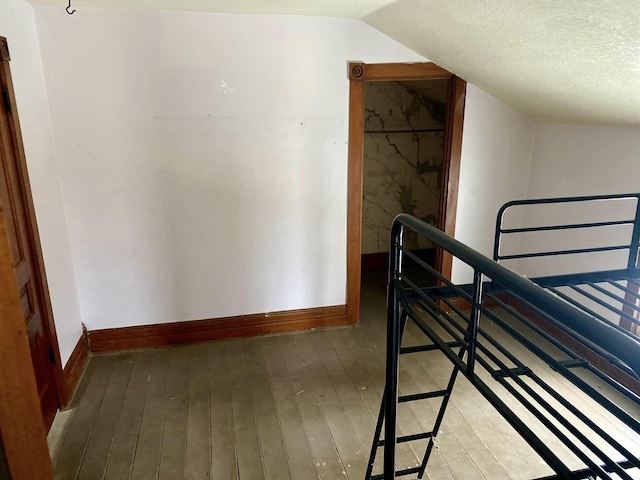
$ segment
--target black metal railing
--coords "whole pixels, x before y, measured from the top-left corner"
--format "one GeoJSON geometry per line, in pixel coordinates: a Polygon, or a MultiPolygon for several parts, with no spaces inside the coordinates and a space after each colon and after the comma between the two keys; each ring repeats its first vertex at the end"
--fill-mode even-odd
{"type": "Polygon", "coordinates": [[[640,193],[625,194],[581,196],[539,199],[516,200],[505,203],[498,211],[496,224],[493,257],[495,261],[545,257],[594,253],[612,251],[627,251],[627,269],[633,271],[637,270],[638,253],[640,245],[640,193]],[[504,228],[505,213],[515,207],[521,207],[542,205],[554,207],[561,204],[581,204],[587,208],[595,202],[609,202],[622,200],[635,201],[635,215],[626,219],[593,221],[580,223],[563,223],[555,225],[544,225],[513,228],[504,228]],[[633,226],[629,239],[621,244],[584,248],[571,248],[549,251],[521,252],[514,254],[502,254],[501,250],[505,237],[515,234],[519,235],[553,231],[559,232],[565,231],[569,232],[578,229],[600,230],[612,227],[626,226],[633,226]]]}
{"type": "MultiPolygon", "coordinates": [[[[543,257],[573,255],[588,272],[572,272],[531,278],[535,283],[592,317],[596,318],[627,335],[634,335],[640,331],[640,271],[639,267],[640,233],[640,193],[522,200],[508,202],[498,212],[496,224],[493,257],[495,261],[539,258],[543,257]],[[580,208],[583,212],[595,213],[595,220],[582,223],[562,223],[551,225],[528,226],[520,228],[504,228],[506,213],[534,205],[544,208],[545,218],[553,215],[562,204],[580,208]],[[526,252],[526,246],[538,243],[524,240],[533,235],[550,231],[568,234],[559,239],[564,248],[548,251],[526,252]],[[618,269],[598,270],[595,265],[612,266],[612,258],[605,262],[597,261],[595,254],[613,251],[626,252],[624,267],[621,263],[618,269]],[[583,236],[597,237],[606,241],[604,246],[584,248],[573,248],[575,241],[581,237],[573,233],[578,229],[583,229],[583,236]],[[517,254],[506,254],[502,252],[505,241],[514,234],[521,235],[517,254]],[[604,218],[616,210],[626,210],[634,211],[614,220],[604,218]],[[603,212],[598,212],[595,206],[606,207],[603,212]],[[626,232],[616,227],[627,226],[626,232]]],[[[545,270],[554,270],[554,264],[545,263],[545,270]]],[[[519,271],[527,272],[526,266],[517,266],[519,271]]]]}
{"type": "Polygon", "coordinates": [[[636,437],[640,434],[640,423],[637,418],[573,371],[577,368],[584,368],[640,407],[640,397],[574,353],[512,306],[508,299],[516,301],[589,348],[594,349],[610,361],[636,377],[640,374],[640,342],[637,337],[624,334],[609,323],[576,308],[529,280],[509,270],[419,219],[401,213],[394,221],[391,233],[391,248],[387,300],[387,329],[386,386],[366,478],[392,479],[397,476],[417,473],[419,478],[423,476],[458,374],[464,375],[561,478],[587,478],[584,472],[603,478],[631,478],[625,470],[640,467],[639,458],[558,392],[480,324],[481,316],[490,319],[501,332],[516,340],[585,393],[595,402],[622,421],[636,437]],[[452,375],[446,388],[413,396],[399,395],[399,357],[436,349],[440,351],[453,363],[452,375]],[[429,240],[472,269],[473,281],[468,284],[455,284],[402,245],[407,228],[429,240]],[[421,434],[396,436],[397,403],[442,396],[442,403],[432,430],[421,434]],[[519,417],[491,387],[486,372],[552,435],[561,441],[585,467],[579,471],[572,471],[545,442],[534,433],[528,422],[519,417]],[[429,439],[421,466],[396,471],[395,444],[411,440],[429,439]],[[431,341],[424,345],[401,348],[401,338],[407,321],[411,321],[431,341]],[[405,262],[412,262],[436,278],[440,286],[426,287],[413,280],[404,270],[405,262]],[[383,474],[371,475],[378,446],[384,446],[383,474]],[[522,326],[557,348],[553,355],[522,330],[522,326]],[[608,456],[598,445],[603,441],[621,457],[608,456]],[[468,303],[470,309],[462,308],[458,299],[468,303]],[[489,308],[488,300],[500,309],[489,308]],[[384,440],[380,440],[384,424],[384,440]],[[555,405],[562,405],[562,413],[555,405]]]}

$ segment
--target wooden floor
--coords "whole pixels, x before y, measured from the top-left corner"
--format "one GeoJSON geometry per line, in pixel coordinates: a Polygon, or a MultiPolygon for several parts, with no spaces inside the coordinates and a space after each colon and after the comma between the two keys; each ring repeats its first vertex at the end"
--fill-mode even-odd
{"type": "MultiPolygon", "coordinates": [[[[57,480],[238,479],[363,479],[384,383],[384,293],[366,286],[363,290],[362,319],[359,326],[286,335],[236,340],[92,357],[71,409],[57,417],[50,439],[57,480]]],[[[430,479],[525,479],[553,473],[465,379],[459,380],[427,470],[430,479]]],[[[401,365],[401,394],[444,388],[452,371],[449,363],[437,351],[404,356],[401,365]]],[[[635,453],[640,452],[636,437],[616,420],[594,408],[549,369],[547,380],[600,421],[635,453]]],[[[439,400],[433,399],[402,406],[399,411],[399,428],[404,434],[431,430],[439,400]]],[[[416,466],[425,444],[416,442],[398,445],[398,460],[405,466],[416,466]]],[[[571,462],[571,454],[555,441],[550,444],[555,452],[571,462]]],[[[407,328],[406,342],[418,342],[416,328],[407,328]]],[[[530,364],[540,364],[525,351],[522,355],[530,364]]],[[[514,343],[501,337],[505,344],[514,343]]]]}

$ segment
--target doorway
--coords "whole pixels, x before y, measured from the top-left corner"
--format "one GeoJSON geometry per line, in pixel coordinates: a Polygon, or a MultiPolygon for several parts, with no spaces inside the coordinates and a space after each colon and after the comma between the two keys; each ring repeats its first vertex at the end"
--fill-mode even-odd
{"type": "Polygon", "coordinates": [[[4,222],[8,237],[13,268],[20,297],[40,404],[45,428],[49,429],[56,413],[61,404],[61,370],[59,352],[44,269],[44,263],[39,240],[24,151],[18,119],[9,63],[9,57],[6,39],[0,37],[2,60],[0,64],[0,86],[2,94],[0,101],[0,221],[4,222]]]}
{"type": "MultiPolygon", "coordinates": [[[[350,89],[347,251],[347,308],[349,323],[357,323],[360,312],[360,296],[363,277],[379,289],[384,287],[388,262],[389,232],[392,219],[399,213],[412,214],[441,229],[450,236],[454,236],[466,83],[451,73],[432,63],[404,64],[374,64],[351,63],[349,67],[350,89]]],[[[409,247],[447,278],[451,277],[452,257],[445,252],[417,239],[409,247]]]]}

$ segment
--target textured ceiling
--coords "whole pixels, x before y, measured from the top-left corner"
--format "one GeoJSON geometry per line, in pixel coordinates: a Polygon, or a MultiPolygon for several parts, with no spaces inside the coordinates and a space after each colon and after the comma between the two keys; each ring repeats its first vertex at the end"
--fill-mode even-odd
{"type": "Polygon", "coordinates": [[[482,88],[496,97],[539,120],[575,123],[620,124],[640,124],[640,2],[634,0],[400,0],[364,17],[366,22],[438,64],[482,88]]]}
{"type": "MultiPolygon", "coordinates": [[[[238,13],[316,15],[359,18],[410,48],[538,120],[575,123],[640,125],[640,0],[328,0],[72,0],[74,8],[101,7],[173,9],[238,13]]],[[[30,0],[35,4],[66,6],[65,0],[30,0]]]]}

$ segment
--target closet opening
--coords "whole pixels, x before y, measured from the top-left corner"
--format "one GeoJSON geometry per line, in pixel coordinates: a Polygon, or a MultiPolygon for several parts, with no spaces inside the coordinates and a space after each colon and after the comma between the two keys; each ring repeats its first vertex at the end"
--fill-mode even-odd
{"type": "MultiPolygon", "coordinates": [[[[454,236],[466,83],[451,73],[432,63],[402,64],[373,64],[351,63],[349,67],[350,77],[349,152],[347,242],[347,309],[350,323],[357,323],[360,316],[360,296],[369,292],[384,293],[387,281],[390,227],[396,215],[407,212],[454,236]]],[[[418,258],[434,268],[446,278],[451,278],[452,259],[449,255],[422,239],[408,237],[405,244],[418,258]]],[[[435,278],[424,278],[418,278],[422,286],[434,285],[435,278]]],[[[407,259],[405,266],[410,272],[415,265],[407,259]]]]}
{"type": "MultiPolygon", "coordinates": [[[[437,227],[439,223],[446,119],[447,80],[432,80],[375,82],[365,82],[363,188],[361,267],[361,287],[385,291],[388,266],[390,228],[393,220],[398,213],[406,213],[417,217],[437,227]]],[[[405,247],[430,266],[436,267],[436,247],[424,239],[409,235],[405,240],[405,247]]],[[[407,258],[406,267],[410,270],[415,269],[423,278],[412,276],[424,286],[431,286],[435,280],[422,268],[416,268],[416,263],[407,258]]]]}

